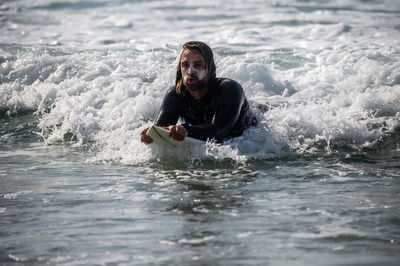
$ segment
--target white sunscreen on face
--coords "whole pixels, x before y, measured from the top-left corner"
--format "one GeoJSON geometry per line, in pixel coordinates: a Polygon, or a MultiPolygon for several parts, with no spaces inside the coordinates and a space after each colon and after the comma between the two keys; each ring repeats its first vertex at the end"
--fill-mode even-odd
{"type": "Polygon", "coordinates": [[[187,79],[188,72],[189,73],[195,73],[195,76],[197,76],[198,80],[202,80],[205,76],[206,75],[206,71],[204,70],[200,70],[196,68],[195,68],[193,64],[190,64],[189,68],[186,69],[182,74],[185,80],[187,79]]]}

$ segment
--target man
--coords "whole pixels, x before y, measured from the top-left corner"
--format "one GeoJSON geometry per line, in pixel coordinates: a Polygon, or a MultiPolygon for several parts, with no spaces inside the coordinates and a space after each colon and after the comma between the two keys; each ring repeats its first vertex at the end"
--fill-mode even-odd
{"type": "MultiPolygon", "coordinates": [[[[214,139],[219,143],[227,139],[240,136],[248,127],[257,125],[257,120],[251,111],[248,102],[241,86],[237,82],[230,79],[216,77],[216,69],[212,51],[209,46],[202,42],[195,41],[191,41],[184,44],[177,69],[175,86],[169,89],[165,96],[160,110],[154,125],[168,127],[170,138],[181,141],[187,136],[203,140],[214,139]],[[176,124],[179,118],[183,119],[185,123],[180,125],[176,124]]],[[[141,132],[141,141],[146,144],[152,143],[152,138],[146,135],[148,127],[141,132]]]]}

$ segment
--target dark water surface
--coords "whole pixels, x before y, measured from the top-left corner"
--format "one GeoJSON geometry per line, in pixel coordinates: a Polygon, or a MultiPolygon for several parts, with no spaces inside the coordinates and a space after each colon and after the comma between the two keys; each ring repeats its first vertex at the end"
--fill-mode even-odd
{"type": "Polygon", "coordinates": [[[397,265],[400,259],[398,242],[400,238],[400,190],[399,157],[384,158],[377,152],[327,155],[267,160],[255,160],[242,164],[229,160],[222,161],[206,160],[175,162],[171,160],[149,162],[139,165],[97,164],[84,162],[92,152],[78,147],[59,145],[45,146],[38,141],[16,148],[8,147],[0,153],[1,192],[0,197],[1,232],[0,259],[3,265],[236,265],[397,265]]]}

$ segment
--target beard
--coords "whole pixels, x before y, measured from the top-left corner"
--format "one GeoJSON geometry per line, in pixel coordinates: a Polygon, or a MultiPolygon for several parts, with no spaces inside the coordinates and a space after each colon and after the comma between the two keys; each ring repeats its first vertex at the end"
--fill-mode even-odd
{"type": "Polygon", "coordinates": [[[203,89],[207,86],[207,82],[203,80],[199,80],[197,77],[193,77],[191,78],[196,78],[197,82],[193,84],[188,84],[188,82],[184,80],[184,84],[187,89],[191,91],[199,91],[203,89]]]}

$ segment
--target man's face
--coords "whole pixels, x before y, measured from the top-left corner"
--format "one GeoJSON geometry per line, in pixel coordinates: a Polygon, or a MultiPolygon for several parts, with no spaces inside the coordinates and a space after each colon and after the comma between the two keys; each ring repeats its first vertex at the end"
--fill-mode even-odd
{"type": "Polygon", "coordinates": [[[206,81],[205,79],[206,75],[206,66],[205,61],[203,57],[200,52],[188,50],[183,50],[181,58],[180,65],[183,78],[183,84],[190,90],[199,90],[205,85],[206,81]]]}

